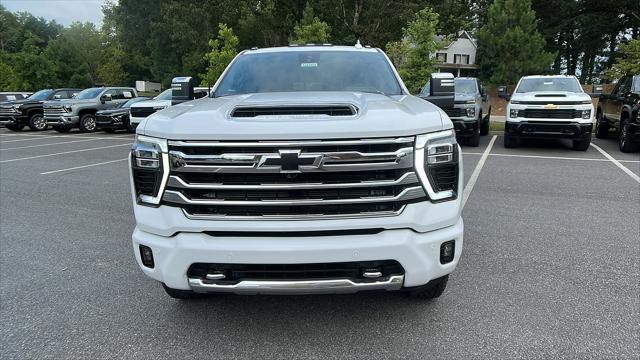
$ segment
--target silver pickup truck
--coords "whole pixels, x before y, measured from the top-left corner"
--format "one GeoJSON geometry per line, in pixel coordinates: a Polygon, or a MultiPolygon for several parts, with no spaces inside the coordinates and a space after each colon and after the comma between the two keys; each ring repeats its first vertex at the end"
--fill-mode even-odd
{"type": "Polygon", "coordinates": [[[135,89],[126,87],[96,87],[83,90],[71,99],[56,101],[47,101],[43,105],[44,118],[48,125],[52,126],[57,132],[67,132],[77,126],[81,132],[93,132],[97,130],[96,121],[96,112],[100,110],[112,109],[117,107],[130,99],[137,97],[137,93],[135,89]]]}

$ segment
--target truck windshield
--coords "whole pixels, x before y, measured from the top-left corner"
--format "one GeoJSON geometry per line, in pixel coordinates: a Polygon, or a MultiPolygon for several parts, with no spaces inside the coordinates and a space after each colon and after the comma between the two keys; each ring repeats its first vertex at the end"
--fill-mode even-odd
{"type": "Polygon", "coordinates": [[[456,78],[454,83],[455,91],[456,94],[474,95],[477,92],[476,85],[475,81],[471,79],[462,79],[456,78]]]}
{"type": "Polygon", "coordinates": [[[167,89],[155,97],[154,96],[154,100],[171,100],[172,98],[172,91],[171,89],[167,89]]]}
{"type": "Polygon", "coordinates": [[[96,97],[102,92],[103,88],[90,88],[83,90],[75,96],[75,99],[91,99],[96,97]]]}
{"type": "Polygon", "coordinates": [[[148,99],[147,97],[136,97],[138,98],[134,98],[127,101],[120,106],[120,108],[130,108],[132,104],[145,100],[149,100],[148,99]]]}
{"type": "Polygon", "coordinates": [[[28,97],[29,100],[46,100],[53,92],[53,90],[41,90],[37,92],[28,97]]]}
{"type": "Polygon", "coordinates": [[[526,78],[522,79],[516,91],[517,93],[538,92],[551,91],[574,92],[578,93],[583,92],[580,85],[576,79],[572,77],[546,77],[544,78],[526,78]]]}
{"type": "Polygon", "coordinates": [[[336,51],[284,51],[271,53],[258,53],[241,55],[236,59],[222,79],[214,94],[215,97],[230,95],[253,93],[279,92],[324,91],[370,92],[397,95],[402,94],[402,90],[392,70],[384,55],[376,52],[336,51]]]}

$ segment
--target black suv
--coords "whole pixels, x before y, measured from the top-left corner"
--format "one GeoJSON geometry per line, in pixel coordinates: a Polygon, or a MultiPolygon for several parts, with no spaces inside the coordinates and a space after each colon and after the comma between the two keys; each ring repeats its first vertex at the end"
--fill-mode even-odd
{"type": "Polygon", "coordinates": [[[0,123],[4,123],[9,130],[16,131],[22,130],[26,125],[33,131],[41,131],[47,129],[47,124],[44,120],[43,115],[43,102],[49,100],[58,100],[71,98],[80,91],[80,89],[62,88],[60,89],[44,89],[39,91],[24,99],[14,100],[0,104],[0,123]]]}
{"type": "Polygon", "coordinates": [[[640,75],[629,75],[622,77],[611,93],[607,95],[603,94],[600,96],[596,114],[596,137],[601,138],[607,137],[609,129],[616,129],[618,132],[618,141],[619,147],[622,152],[630,152],[637,151],[640,146],[640,124],[637,114],[637,110],[634,111],[634,107],[637,109],[640,102],[640,75]]]}
{"type": "Polygon", "coordinates": [[[126,130],[129,132],[135,131],[135,126],[130,125],[130,108],[133,103],[151,99],[147,97],[137,97],[132,99],[131,99],[114,109],[102,110],[96,112],[96,125],[99,130],[103,130],[110,133],[116,130],[126,130]]]}

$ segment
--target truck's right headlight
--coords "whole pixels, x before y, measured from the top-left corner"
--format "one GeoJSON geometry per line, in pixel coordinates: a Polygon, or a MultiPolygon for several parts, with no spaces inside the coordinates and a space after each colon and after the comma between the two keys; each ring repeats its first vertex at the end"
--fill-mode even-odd
{"type": "Polygon", "coordinates": [[[140,135],[138,135],[132,147],[131,154],[131,172],[134,190],[138,203],[150,205],[158,205],[161,199],[163,190],[167,182],[169,169],[168,152],[167,140],[140,135]]]}
{"type": "Polygon", "coordinates": [[[459,175],[460,177],[459,164],[459,148],[456,139],[454,129],[441,131],[417,136],[415,148],[415,167],[422,184],[429,197],[433,201],[438,201],[451,200],[457,198],[459,175]]]}

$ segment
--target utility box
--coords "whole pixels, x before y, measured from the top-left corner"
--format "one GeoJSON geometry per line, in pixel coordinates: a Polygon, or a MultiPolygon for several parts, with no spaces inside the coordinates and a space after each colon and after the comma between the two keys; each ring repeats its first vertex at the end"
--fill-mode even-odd
{"type": "Polygon", "coordinates": [[[161,90],[161,85],[160,83],[145,81],[136,81],[136,90],[139,92],[160,92],[161,90]]]}
{"type": "Polygon", "coordinates": [[[174,77],[171,84],[172,94],[172,103],[173,105],[192,100],[194,99],[194,90],[195,82],[192,77],[174,77]]]}
{"type": "Polygon", "coordinates": [[[423,96],[422,98],[434,104],[442,109],[451,109],[454,107],[455,93],[455,84],[454,75],[451,73],[431,73],[430,87],[428,96],[423,96]]]}

